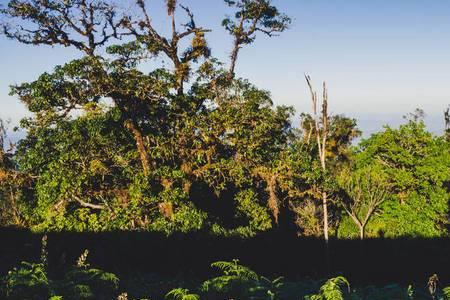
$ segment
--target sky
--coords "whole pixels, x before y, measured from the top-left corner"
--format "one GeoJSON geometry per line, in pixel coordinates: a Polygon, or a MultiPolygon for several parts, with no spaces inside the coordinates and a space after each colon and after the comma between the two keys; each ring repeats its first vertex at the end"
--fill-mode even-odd
{"type": "MultiPolygon", "coordinates": [[[[240,54],[236,71],[238,76],[248,79],[259,87],[271,91],[275,105],[293,105],[297,112],[310,112],[311,106],[304,75],[309,73],[318,89],[322,81],[326,81],[329,87],[330,109],[333,114],[343,114],[357,119],[365,137],[379,130],[386,124],[397,126],[403,122],[403,116],[419,108],[423,109],[427,116],[425,120],[429,129],[438,134],[443,131],[443,111],[450,103],[450,1],[442,0],[273,0],[273,4],[292,18],[293,22],[289,29],[278,37],[270,38],[260,35],[254,44],[243,49],[240,54]]],[[[11,127],[28,113],[15,96],[8,96],[10,85],[34,80],[42,73],[81,55],[75,51],[67,48],[25,46],[0,36],[0,118],[11,120],[11,127]]],[[[214,56],[227,63],[232,41],[220,24],[224,15],[231,13],[221,0],[183,0],[179,1],[189,6],[195,15],[197,24],[214,30],[206,36],[214,56]]],[[[163,11],[164,0],[147,0],[156,27],[163,30],[169,25],[163,11]]],[[[293,119],[294,125],[298,125],[298,119],[293,119]]],[[[0,0],[4,6],[8,0],[0,0]]]]}

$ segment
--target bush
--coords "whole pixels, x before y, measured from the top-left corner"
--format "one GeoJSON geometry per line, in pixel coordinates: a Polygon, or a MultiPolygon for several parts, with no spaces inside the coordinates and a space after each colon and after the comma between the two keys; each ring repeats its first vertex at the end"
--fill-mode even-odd
{"type": "Polygon", "coordinates": [[[19,268],[15,268],[8,273],[4,280],[5,292],[7,299],[12,300],[47,300],[50,295],[49,281],[46,274],[44,265],[34,263],[22,262],[19,268]]]}

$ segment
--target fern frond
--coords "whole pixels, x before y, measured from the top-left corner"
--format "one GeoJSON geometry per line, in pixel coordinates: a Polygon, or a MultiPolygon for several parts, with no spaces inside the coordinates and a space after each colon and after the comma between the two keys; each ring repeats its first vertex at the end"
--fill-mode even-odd
{"type": "Polygon", "coordinates": [[[446,300],[450,300],[450,286],[448,287],[443,288],[442,293],[443,291],[444,299],[446,300]]]}
{"type": "Polygon", "coordinates": [[[337,276],[339,277],[332,278],[325,282],[325,284],[321,286],[318,294],[306,296],[305,299],[310,300],[344,300],[344,288],[350,293],[350,285],[346,278],[342,276],[337,276]]]}
{"type": "Polygon", "coordinates": [[[172,290],[165,295],[165,299],[172,300],[200,300],[200,298],[197,294],[193,294],[187,289],[179,288],[177,288],[172,290]]]}
{"type": "Polygon", "coordinates": [[[236,276],[249,279],[258,280],[258,275],[253,271],[247,267],[240,265],[238,259],[235,259],[230,262],[226,261],[218,261],[211,264],[211,268],[212,267],[216,268],[223,272],[224,275],[231,276],[236,276]]]}

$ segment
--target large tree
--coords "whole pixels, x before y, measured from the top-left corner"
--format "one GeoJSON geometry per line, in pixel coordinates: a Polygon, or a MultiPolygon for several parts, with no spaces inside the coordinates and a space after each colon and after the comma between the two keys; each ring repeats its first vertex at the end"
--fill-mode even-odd
{"type": "MultiPolygon", "coordinates": [[[[38,228],[82,230],[121,229],[148,229],[168,232],[197,230],[206,227],[225,233],[253,234],[256,230],[267,230],[278,217],[278,189],[273,163],[288,145],[292,108],[273,106],[269,93],[258,89],[244,80],[237,79],[211,56],[205,37],[209,30],[196,24],[193,11],[175,1],[166,1],[169,35],[164,35],[154,27],[147,2],[137,1],[132,13],[120,11],[114,3],[96,0],[51,1],[33,0],[13,0],[1,11],[4,35],[25,44],[71,46],[84,53],[81,58],[56,67],[53,72],[44,73],[35,81],[14,86],[12,90],[34,115],[22,121],[29,134],[20,144],[16,155],[20,168],[34,178],[34,200],[28,203],[34,212],[30,217],[38,228]],[[141,67],[153,58],[166,58],[173,63],[168,67],[160,66],[147,73],[141,71],[141,67]],[[179,10],[185,15],[183,24],[178,26],[179,10]],[[214,214],[214,210],[221,213],[220,217],[214,214]]],[[[235,16],[243,17],[247,38],[239,37],[239,46],[254,40],[256,31],[265,30],[269,36],[286,28],[290,20],[267,1],[225,2],[236,10],[235,16]]],[[[230,30],[231,19],[223,24],[230,30]]]]}

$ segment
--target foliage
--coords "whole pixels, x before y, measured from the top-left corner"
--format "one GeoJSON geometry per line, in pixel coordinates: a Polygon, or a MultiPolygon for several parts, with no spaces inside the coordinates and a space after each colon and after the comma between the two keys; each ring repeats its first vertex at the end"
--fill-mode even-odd
{"type": "Polygon", "coordinates": [[[443,288],[443,292],[444,298],[447,299],[445,300],[450,299],[450,287],[447,287],[443,288]]]}
{"type": "Polygon", "coordinates": [[[252,295],[252,299],[267,300],[273,300],[278,299],[283,292],[284,284],[284,277],[279,277],[272,280],[263,276],[261,276],[255,286],[250,289],[250,294],[252,295]]]}
{"type": "MultiPolygon", "coordinates": [[[[288,281],[281,277],[271,279],[258,275],[247,267],[240,265],[238,260],[228,261],[218,261],[211,265],[222,273],[198,285],[198,281],[190,281],[192,276],[178,279],[178,283],[189,288],[180,288],[170,289],[170,284],[177,284],[173,279],[166,280],[161,276],[153,275],[140,282],[134,278],[129,279],[138,284],[126,287],[131,289],[127,292],[119,293],[119,280],[115,275],[96,269],[91,269],[86,262],[86,252],[79,261],[84,260],[84,264],[74,267],[66,272],[64,279],[49,280],[42,264],[23,263],[7,274],[3,280],[5,288],[0,295],[5,299],[95,299],[149,299],[150,294],[155,298],[195,300],[204,299],[250,299],[255,300],[326,299],[375,300],[394,299],[415,300],[430,299],[429,291],[420,287],[404,286],[393,284],[382,286],[362,286],[351,289],[348,281],[344,276],[339,276],[318,282],[304,279],[300,281],[288,281]],[[147,288],[140,287],[150,282],[152,286],[147,288]]],[[[433,292],[435,299],[450,299],[449,287],[440,288],[438,284],[433,292]]]]}
{"type": "Polygon", "coordinates": [[[114,298],[118,294],[119,284],[119,279],[115,274],[106,272],[102,270],[91,268],[89,268],[89,263],[87,263],[87,258],[89,251],[85,250],[80,256],[75,267],[66,272],[64,280],[60,282],[56,289],[60,295],[62,295],[63,299],[103,299],[105,300],[114,298]]]}
{"type": "Polygon", "coordinates": [[[14,269],[7,274],[4,280],[5,286],[5,294],[8,299],[15,300],[13,299],[22,300],[45,300],[49,298],[50,294],[49,281],[43,264],[30,263],[26,262],[22,262],[20,267],[14,269]]]}
{"type": "Polygon", "coordinates": [[[342,188],[340,198],[340,204],[346,213],[359,229],[360,238],[363,239],[365,235],[365,229],[370,220],[378,211],[380,206],[389,198],[390,186],[388,182],[387,177],[380,165],[374,166],[366,166],[356,170],[352,170],[344,169],[338,178],[338,182],[342,188]]]}
{"type": "MultiPolygon", "coordinates": [[[[325,191],[328,195],[335,196],[338,192],[337,175],[351,161],[352,153],[350,146],[353,140],[360,135],[355,120],[340,115],[328,116],[328,131],[326,147],[326,157],[329,168],[324,171],[318,155],[319,146],[315,137],[316,128],[314,122],[313,116],[302,113],[300,131],[295,140],[284,154],[282,160],[285,171],[280,187],[287,192],[290,206],[296,216],[295,222],[299,229],[299,233],[308,236],[321,236],[321,227],[323,211],[322,200],[323,195],[321,191],[325,191]]],[[[328,203],[330,224],[332,230],[341,216],[339,210],[331,203],[328,203]]]]}
{"type": "Polygon", "coordinates": [[[0,119],[0,226],[11,226],[11,225],[20,227],[28,225],[25,219],[26,204],[23,200],[23,195],[30,186],[30,179],[28,174],[19,171],[14,156],[16,145],[8,140],[7,129],[7,123],[0,119]]]}
{"type": "Polygon", "coordinates": [[[392,201],[386,201],[381,206],[382,212],[373,221],[371,231],[391,237],[408,235],[427,237],[447,235],[445,227],[447,221],[449,194],[447,187],[450,177],[450,148],[448,142],[442,137],[435,136],[425,130],[425,124],[420,120],[411,120],[397,129],[386,127],[384,131],[374,134],[368,139],[361,142],[357,160],[360,168],[374,163],[381,166],[381,170],[389,179],[392,187],[393,197],[392,201]]]}
{"type": "Polygon", "coordinates": [[[222,21],[222,25],[233,37],[234,41],[234,45],[231,56],[230,74],[232,78],[234,75],[235,66],[239,51],[242,46],[250,44],[254,42],[258,32],[265,34],[270,37],[286,30],[292,20],[287,16],[279,12],[279,11],[276,7],[272,5],[270,0],[224,0],[228,6],[236,8],[236,11],[233,17],[228,16],[222,21]]]}
{"type": "Polygon", "coordinates": [[[119,280],[115,275],[101,270],[90,268],[91,269],[75,268],[66,274],[65,279],[60,285],[57,291],[62,295],[64,299],[112,299],[118,294],[119,280]]]}
{"type": "Polygon", "coordinates": [[[200,300],[200,298],[198,295],[189,293],[189,290],[187,289],[178,288],[172,290],[168,293],[167,293],[165,298],[169,300],[200,300]]]}
{"type": "Polygon", "coordinates": [[[232,262],[222,261],[215,262],[211,266],[220,270],[223,274],[217,277],[215,277],[206,281],[202,284],[201,291],[211,297],[218,297],[219,295],[230,298],[247,297],[251,287],[258,281],[258,275],[247,267],[240,265],[238,260],[233,260],[232,262]]]}
{"type": "Polygon", "coordinates": [[[339,277],[332,278],[325,282],[325,284],[321,286],[318,294],[312,295],[305,296],[305,300],[344,300],[345,289],[347,289],[347,292],[350,292],[350,285],[348,281],[343,276],[337,276],[339,277]]]}
{"type": "MultiPolygon", "coordinates": [[[[300,128],[293,128],[294,108],[274,105],[270,93],[234,75],[240,48],[254,43],[259,33],[271,37],[287,30],[292,20],[268,0],[224,0],[230,14],[221,22],[233,40],[229,64],[214,59],[207,37],[211,30],[198,25],[190,8],[175,1],[166,1],[168,30],[157,30],[152,22],[150,3],[140,0],[125,11],[114,1],[10,0],[0,11],[0,23],[3,36],[23,44],[71,47],[82,53],[78,58],[55,67],[34,80],[12,86],[11,93],[23,103],[30,113],[19,125],[28,134],[17,145],[7,146],[5,124],[0,124],[0,226],[22,226],[39,232],[56,231],[94,232],[124,230],[161,232],[165,234],[203,232],[221,236],[238,236],[248,238],[270,230],[295,231],[300,235],[319,236],[325,231],[322,224],[329,223],[331,233],[352,238],[355,230],[348,220],[356,220],[362,236],[412,236],[431,237],[447,235],[450,170],[449,140],[445,136],[439,137],[427,132],[419,114],[397,129],[387,127],[354,147],[352,143],[360,134],[355,120],[341,115],[329,115],[324,102],[322,115],[317,114],[317,104],[312,115],[300,113],[300,128]],[[365,179],[364,174],[370,171],[370,178],[388,177],[389,197],[368,206],[367,196],[355,201],[355,186],[346,189],[340,177],[365,179]],[[325,194],[326,206],[320,203],[325,194]],[[346,212],[352,204],[353,213],[346,212]]],[[[362,181],[361,193],[366,196],[382,188],[378,183],[370,186],[362,181]]]]}
{"type": "Polygon", "coordinates": [[[8,273],[3,280],[5,288],[3,292],[5,297],[9,300],[20,299],[24,300],[71,299],[75,300],[84,299],[101,299],[108,300],[112,299],[118,294],[119,284],[119,280],[116,275],[98,269],[90,268],[88,262],[86,264],[87,250],[80,256],[77,266],[65,273],[65,279],[49,280],[44,263],[36,263],[22,262],[19,268],[15,268],[8,273]]]}

